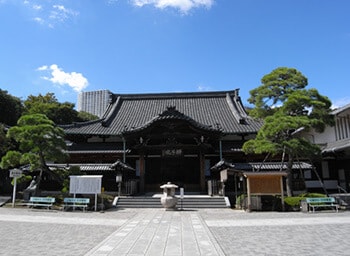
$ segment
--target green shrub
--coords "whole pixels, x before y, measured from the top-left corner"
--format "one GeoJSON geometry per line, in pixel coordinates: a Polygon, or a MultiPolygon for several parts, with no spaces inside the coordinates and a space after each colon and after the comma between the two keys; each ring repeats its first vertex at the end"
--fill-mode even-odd
{"type": "Polygon", "coordinates": [[[307,199],[305,198],[316,197],[327,197],[326,195],[318,193],[304,193],[297,196],[289,197],[285,197],[284,202],[288,205],[292,207],[296,207],[300,206],[300,203],[301,201],[307,199]]]}
{"type": "MultiPolygon", "coordinates": [[[[18,184],[27,183],[31,181],[33,179],[32,176],[28,175],[21,175],[18,179],[17,177],[16,183],[18,184]]],[[[14,185],[14,179],[12,179],[11,184],[12,185],[14,185]]]]}
{"type": "Polygon", "coordinates": [[[243,194],[239,195],[236,199],[236,203],[234,203],[238,206],[242,206],[244,199],[245,198],[248,196],[246,194],[243,194]]]}
{"type": "Polygon", "coordinates": [[[300,206],[301,199],[302,200],[306,199],[304,198],[306,197],[301,197],[298,196],[294,197],[286,197],[284,200],[284,202],[288,205],[292,207],[296,207],[300,206]]]}

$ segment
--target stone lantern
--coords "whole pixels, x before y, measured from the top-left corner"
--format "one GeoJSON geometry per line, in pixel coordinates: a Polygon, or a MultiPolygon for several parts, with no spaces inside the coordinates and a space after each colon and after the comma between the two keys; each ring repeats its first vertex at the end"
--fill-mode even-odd
{"type": "Polygon", "coordinates": [[[178,199],[177,198],[175,195],[175,189],[179,187],[178,186],[169,182],[168,183],[161,186],[160,187],[162,190],[163,188],[163,194],[161,197],[161,203],[164,208],[166,208],[166,210],[170,210],[175,209],[177,202],[178,199]]]}

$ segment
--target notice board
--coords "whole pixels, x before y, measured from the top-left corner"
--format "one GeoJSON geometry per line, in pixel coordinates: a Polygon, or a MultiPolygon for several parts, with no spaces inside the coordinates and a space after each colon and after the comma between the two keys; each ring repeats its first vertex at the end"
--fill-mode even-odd
{"type": "Polygon", "coordinates": [[[85,175],[83,176],[70,176],[70,190],[69,190],[71,194],[99,194],[101,193],[102,179],[102,175],[85,175]]]}

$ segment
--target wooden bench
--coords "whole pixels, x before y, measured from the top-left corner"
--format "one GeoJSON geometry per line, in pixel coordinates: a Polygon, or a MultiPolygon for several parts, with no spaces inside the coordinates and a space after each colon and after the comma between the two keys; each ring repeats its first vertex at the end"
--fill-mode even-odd
{"type": "Polygon", "coordinates": [[[308,206],[308,209],[312,209],[313,214],[314,213],[316,208],[323,208],[327,209],[328,208],[332,208],[338,212],[339,206],[339,204],[337,204],[335,198],[333,197],[321,197],[319,198],[306,198],[306,202],[308,206]]]}
{"type": "Polygon", "coordinates": [[[82,208],[84,212],[88,206],[89,202],[90,204],[90,199],[88,198],[64,198],[64,205],[63,210],[65,210],[71,207],[74,209],[75,208],[82,208]]]}
{"type": "Polygon", "coordinates": [[[47,207],[47,209],[50,209],[53,205],[55,202],[55,198],[53,197],[30,197],[30,199],[28,203],[27,202],[27,206],[32,207],[47,207]]]}

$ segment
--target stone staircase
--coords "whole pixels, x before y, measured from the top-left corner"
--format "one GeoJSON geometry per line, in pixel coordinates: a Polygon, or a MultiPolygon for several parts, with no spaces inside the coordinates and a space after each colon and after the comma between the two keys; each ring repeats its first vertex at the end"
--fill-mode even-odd
{"type": "MultiPolygon", "coordinates": [[[[226,208],[230,207],[229,199],[225,197],[221,197],[199,196],[186,196],[181,200],[178,196],[177,208],[182,208],[184,209],[189,208],[193,209],[200,208],[226,208]]],[[[118,197],[114,199],[113,205],[118,208],[162,208],[160,201],[160,196],[136,196],[134,197],[118,197]]]]}
{"type": "Polygon", "coordinates": [[[334,197],[335,197],[338,202],[343,209],[350,210],[350,193],[337,193],[333,194],[328,195],[334,197]]]}
{"type": "Polygon", "coordinates": [[[0,207],[4,205],[11,200],[11,197],[7,196],[0,196],[0,207]]]}

